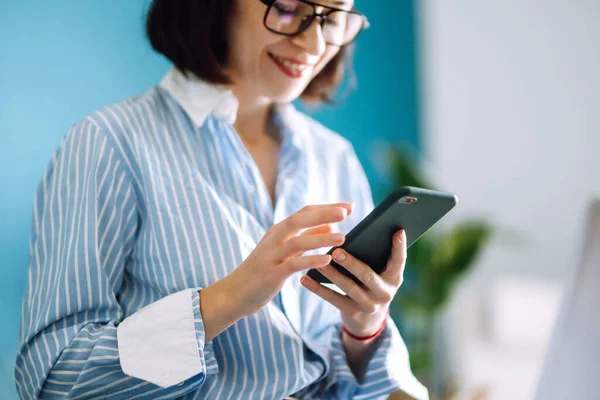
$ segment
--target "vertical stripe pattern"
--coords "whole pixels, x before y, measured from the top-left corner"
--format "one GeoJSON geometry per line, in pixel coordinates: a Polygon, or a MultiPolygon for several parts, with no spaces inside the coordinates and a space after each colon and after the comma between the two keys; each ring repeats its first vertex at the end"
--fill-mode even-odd
{"type": "MultiPolygon", "coordinates": [[[[295,110],[274,116],[283,136],[276,189],[277,201],[273,206],[257,166],[230,123],[210,115],[202,126],[196,127],[184,110],[163,88],[156,87],[139,96],[99,110],[71,128],[45,171],[35,196],[28,281],[24,299],[20,346],[15,368],[17,390],[22,399],[42,398],[277,399],[292,395],[301,398],[378,398],[413,382],[405,347],[392,321],[383,335],[364,382],[357,383],[348,366],[340,339],[340,320],[338,311],[300,286],[297,275],[286,288],[295,300],[287,303],[282,293],[258,313],[237,322],[209,343],[205,343],[197,291],[190,297],[203,372],[167,389],[125,374],[121,367],[116,328],[123,320],[171,294],[192,288],[200,290],[228,275],[249,255],[269,227],[309,204],[354,201],[355,213],[334,228],[345,233],[373,208],[369,186],[351,143],[295,110]],[[292,310],[301,316],[300,324],[293,324],[287,316],[292,310]]],[[[169,329],[158,322],[155,329],[169,329]]]]}

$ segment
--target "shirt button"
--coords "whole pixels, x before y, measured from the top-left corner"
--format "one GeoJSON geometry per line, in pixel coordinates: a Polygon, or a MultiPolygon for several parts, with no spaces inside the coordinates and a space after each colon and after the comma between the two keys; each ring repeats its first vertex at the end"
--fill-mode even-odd
{"type": "Polygon", "coordinates": [[[179,386],[183,386],[185,383],[185,381],[181,381],[183,382],[180,382],[176,385],[179,386]]]}

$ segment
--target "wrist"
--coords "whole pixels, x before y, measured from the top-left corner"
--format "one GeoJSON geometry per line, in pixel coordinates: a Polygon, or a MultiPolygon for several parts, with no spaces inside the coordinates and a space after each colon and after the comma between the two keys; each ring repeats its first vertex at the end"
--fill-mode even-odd
{"type": "Polygon", "coordinates": [[[353,340],[358,341],[369,341],[373,340],[378,337],[382,333],[385,328],[387,324],[387,320],[389,315],[389,308],[385,313],[382,319],[378,318],[379,322],[375,325],[367,328],[357,328],[350,325],[350,326],[344,322],[342,324],[342,330],[344,335],[353,340]]]}
{"type": "Polygon", "coordinates": [[[231,294],[232,292],[227,281],[223,279],[199,291],[200,301],[200,312],[202,316],[205,332],[205,342],[209,342],[215,337],[237,321],[245,316],[242,310],[240,310],[235,301],[235,296],[231,294]]]}

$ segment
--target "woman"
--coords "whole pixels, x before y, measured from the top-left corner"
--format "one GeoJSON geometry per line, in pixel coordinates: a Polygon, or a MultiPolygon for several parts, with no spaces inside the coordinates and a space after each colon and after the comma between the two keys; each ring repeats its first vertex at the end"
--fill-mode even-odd
{"type": "Polygon", "coordinates": [[[387,271],[379,277],[349,253],[338,261],[366,284],[361,288],[327,265],[332,259],[318,250],[343,243],[345,233],[373,208],[367,179],[349,142],[295,110],[289,103],[301,95],[308,100],[325,100],[339,81],[345,49],[365,26],[365,18],[354,9],[351,1],[324,0],[319,4],[301,0],[154,0],[147,16],[147,31],[152,46],[176,65],[158,86],[137,97],[99,110],[73,126],[52,159],[36,193],[28,286],[25,294],[20,352],[16,364],[16,383],[21,398],[284,398],[377,398],[399,389],[417,398],[427,397],[426,391],[411,375],[405,346],[388,314],[388,305],[401,284],[406,249],[404,233],[398,231],[387,271]],[[343,296],[301,275],[309,268],[317,268],[348,295],[343,296]]]}

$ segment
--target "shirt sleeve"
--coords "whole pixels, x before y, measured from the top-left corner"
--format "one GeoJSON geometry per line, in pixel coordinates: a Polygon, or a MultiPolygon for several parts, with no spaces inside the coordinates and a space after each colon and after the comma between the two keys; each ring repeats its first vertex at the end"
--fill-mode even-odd
{"type": "Polygon", "coordinates": [[[119,302],[128,263],[134,249],[140,214],[131,174],[113,137],[101,131],[93,122],[86,120],[72,127],[53,157],[36,192],[30,246],[30,262],[22,312],[22,324],[15,370],[17,391],[22,399],[41,398],[144,397],[177,398],[195,390],[203,384],[208,373],[217,373],[218,367],[210,343],[204,343],[204,329],[200,312],[198,289],[185,290],[163,298],[128,316],[119,302]]]}

